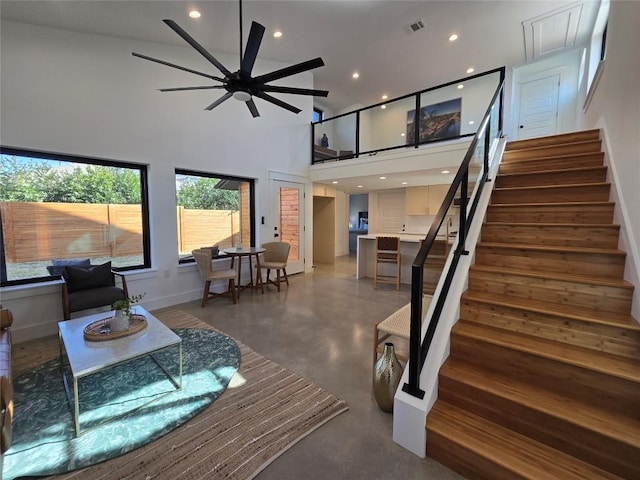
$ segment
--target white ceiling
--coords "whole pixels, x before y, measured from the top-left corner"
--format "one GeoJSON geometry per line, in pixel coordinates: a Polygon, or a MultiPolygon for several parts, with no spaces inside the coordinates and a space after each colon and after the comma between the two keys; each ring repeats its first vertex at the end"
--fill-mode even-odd
{"type": "MultiPolygon", "coordinates": [[[[315,88],[329,90],[328,99],[316,99],[315,105],[333,112],[356,105],[366,106],[380,102],[382,94],[387,94],[390,99],[467,76],[466,69],[472,66],[477,73],[503,66],[511,68],[584,45],[592,27],[600,0],[559,1],[553,0],[449,0],[443,1],[362,0],[243,0],[243,33],[246,41],[252,19],[266,26],[266,32],[258,55],[257,66],[261,59],[293,64],[321,56],[326,66],[313,70],[315,88]],[[427,27],[408,35],[404,27],[421,19],[427,27]],[[283,30],[283,37],[275,40],[271,34],[277,29],[283,30]],[[456,42],[447,41],[452,32],[460,36],[456,42]],[[350,78],[354,71],[361,73],[358,81],[350,78]]],[[[135,1],[85,0],[62,1],[50,0],[1,0],[0,18],[83,32],[190,47],[161,20],[166,18],[174,20],[202,45],[213,53],[239,53],[238,0],[135,1]],[[195,7],[203,14],[197,21],[188,17],[188,11],[195,7]]],[[[413,185],[450,182],[451,178],[436,171],[422,171],[381,181],[377,175],[339,180],[338,188],[355,193],[361,191],[356,185],[366,185],[366,190],[401,187],[405,179],[413,185]]],[[[239,67],[226,65],[232,72],[239,67]]],[[[212,74],[220,75],[212,65],[212,74]]]]}
{"type": "MultiPolygon", "coordinates": [[[[471,65],[477,73],[502,66],[512,67],[526,63],[525,38],[530,37],[540,52],[559,53],[562,49],[582,45],[593,22],[598,0],[565,1],[537,0],[413,1],[393,0],[243,0],[243,31],[246,39],[252,19],[266,26],[266,33],[257,58],[293,64],[320,56],[326,65],[313,71],[315,88],[330,90],[329,97],[319,105],[334,111],[356,104],[369,105],[379,102],[383,93],[392,98],[463,77],[471,65]],[[575,29],[575,43],[558,48],[557,38],[565,38],[563,22],[569,17],[572,23],[568,28],[575,29]],[[427,28],[408,35],[403,27],[421,19],[427,28]],[[271,33],[280,28],[285,35],[275,40],[271,33]],[[451,32],[460,35],[456,42],[447,41],[451,32]],[[567,8],[577,6],[578,13],[566,13],[567,8]],[[360,74],[359,80],[353,80],[350,75],[357,70],[360,74]],[[536,33],[531,31],[531,25],[540,27],[536,33]]],[[[161,21],[166,18],[174,20],[211,52],[239,53],[238,0],[135,1],[79,0],[67,1],[1,0],[0,16],[5,19],[91,33],[178,45],[187,44],[161,21]],[[202,12],[202,18],[193,20],[186,14],[194,6],[202,12]]],[[[212,66],[212,73],[219,74],[212,66]]]]}

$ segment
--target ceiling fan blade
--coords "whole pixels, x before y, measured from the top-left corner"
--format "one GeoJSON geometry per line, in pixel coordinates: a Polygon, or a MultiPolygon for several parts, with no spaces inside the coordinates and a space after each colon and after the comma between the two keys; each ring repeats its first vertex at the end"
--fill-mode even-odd
{"type": "Polygon", "coordinates": [[[269,92],[285,93],[302,95],[306,95],[327,97],[329,92],[324,90],[318,90],[298,88],[291,87],[275,86],[264,85],[260,88],[264,91],[269,92]]]}
{"type": "Polygon", "coordinates": [[[253,100],[254,99],[251,99],[246,102],[245,102],[251,113],[254,118],[259,117],[260,115],[253,100]]]}
{"type": "Polygon", "coordinates": [[[179,66],[171,63],[134,52],[132,52],[132,55],[137,57],[157,63],[174,68],[191,73],[218,81],[224,81],[224,79],[201,72],[197,71],[184,67],[179,66]]]}
{"type": "Polygon", "coordinates": [[[265,83],[282,78],[300,73],[319,67],[324,66],[323,60],[319,57],[318,58],[304,62],[265,74],[254,78],[254,80],[260,83],[265,83]]]}
{"type": "Polygon", "coordinates": [[[286,109],[296,114],[302,111],[301,110],[289,104],[282,101],[263,92],[253,94],[256,96],[271,103],[286,109]]]}
{"type": "Polygon", "coordinates": [[[227,77],[229,77],[233,74],[227,69],[212,55],[176,23],[172,20],[168,19],[164,19],[163,22],[165,23],[180,36],[203,56],[227,77]]]}
{"type": "Polygon", "coordinates": [[[203,86],[187,87],[183,87],[169,88],[159,89],[160,92],[184,91],[193,90],[219,89],[225,88],[225,86],[221,85],[217,86],[203,86]]]}
{"type": "Polygon", "coordinates": [[[209,111],[216,107],[228,99],[232,96],[232,92],[227,92],[227,93],[218,99],[210,105],[209,106],[204,109],[209,111]]]}
{"type": "Polygon", "coordinates": [[[251,74],[258,52],[265,31],[265,27],[254,21],[252,23],[243,58],[241,64],[241,70],[249,74],[251,74]]]}

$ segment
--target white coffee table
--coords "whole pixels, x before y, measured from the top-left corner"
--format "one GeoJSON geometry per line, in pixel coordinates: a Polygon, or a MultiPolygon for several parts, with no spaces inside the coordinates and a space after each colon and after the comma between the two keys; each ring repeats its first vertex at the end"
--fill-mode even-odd
{"type": "MultiPolygon", "coordinates": [[[[90,323],[113,316],[113,312],[102,313],[66,321],[58,322],[61,370],[66,393],[74,412],[75,435],[80,436],[78,388],[78,381],[82,378],[133,359],[149,355],[163,371],[178,391],[182,388],[182,339],[142,307],[138,305],[134,308],[136,314],[145,316],[147,321],[147,328],[132,335],[112,340],[95,342],[86,340],[84,336],[84,328],[90,323]],[[151,354],[176,346],[178,347],[178,361],[179,375],[176,380],[151,354]],[[73,379],[73,400],[69,391],[68,381],[63,362],[63,350],[66,354],[73,379]]],[[[124,415],[122,414],[107,420],[111,421],[124,415]]],[[[127,414],[145,405],[141,405],[136,408],[125,413],[127,414]]],[[[157,396],[154,400],[161,397],[157,396]]]]}

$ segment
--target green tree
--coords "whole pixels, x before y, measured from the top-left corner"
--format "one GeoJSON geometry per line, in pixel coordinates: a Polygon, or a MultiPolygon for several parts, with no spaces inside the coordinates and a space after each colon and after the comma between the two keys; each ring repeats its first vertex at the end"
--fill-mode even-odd
{"type": "Polygon", "coordinates": [[[177,204],[186,208],[193,209],[239,210],[239,196],[237,190],[229,190],[215,187],[220,181],[220,179],[204,177],[198,177],[195,181],[185,181],[180,187],[177,193],[177,204]]]}
{"type": "Polygon", "coordinates": [[[16,157],[3,155],[0,167],[0,200],[7,201],[32,202],[92,203],[103,204],[139,204],[141,200],[140,180],[138,171],[124,168],[67,163],[74,168],[53,168],[46,162],[33,159],[19,161],[16,157]]]}

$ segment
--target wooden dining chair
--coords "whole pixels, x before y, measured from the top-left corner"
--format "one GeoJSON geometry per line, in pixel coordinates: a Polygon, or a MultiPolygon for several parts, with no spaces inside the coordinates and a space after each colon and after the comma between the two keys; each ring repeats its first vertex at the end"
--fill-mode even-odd
{"type": "Polygon", "coordinates": [[[378,283],[385,283],[396,284],[396,289],[400,290],[401,268],[400,241],[398,237],[390,237],[380,236],[376,238],[376,259],[373,284],[375,290],[378,283]],[[381,264],[396,264],[395,275],[385,274],[379,274],[379,268],[381,264]]]}
{"type": "Polygon", "coordinates": [[[211,248],[193,249],[192,254],[197,264],[204,282],[203,294],[202,298],[201,307],[205,307],[210,297],[226,295],[230,295],[234,304],[236,304],[236,289],[235,280],[237,273],[234,268],[215,270],[212,258],[211,248]],[[211,283],[216,280],[228,280],[228,287],[227,291],[220,293],[210,292],[211,283]]]}

